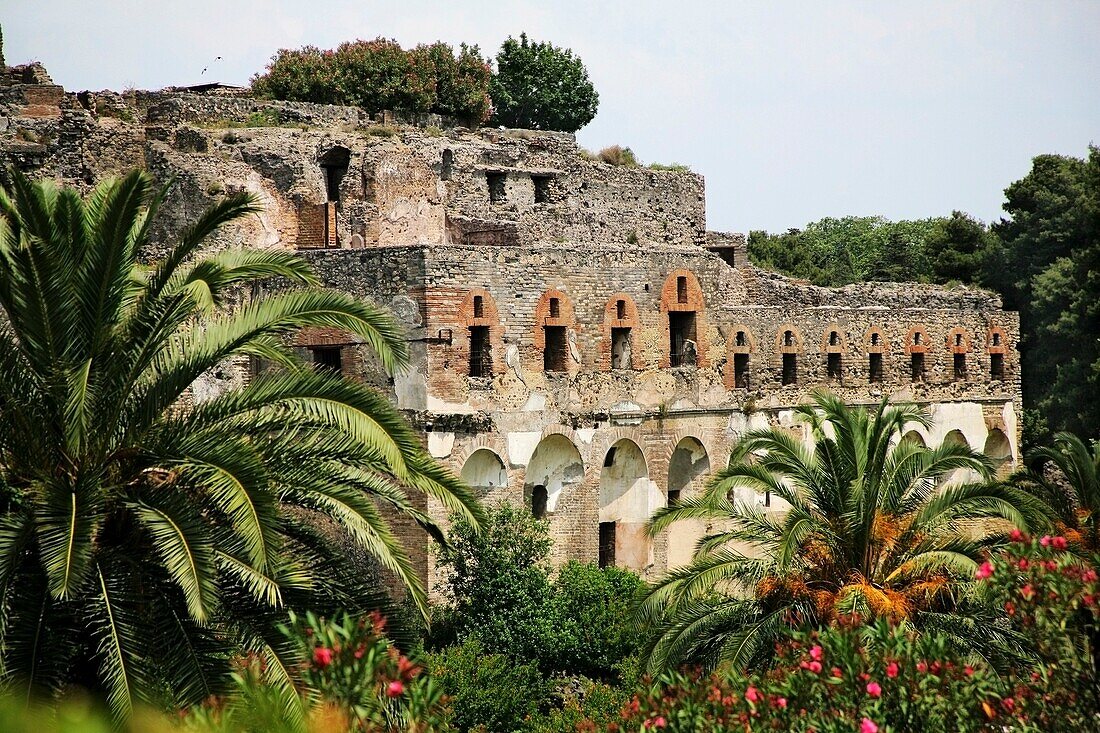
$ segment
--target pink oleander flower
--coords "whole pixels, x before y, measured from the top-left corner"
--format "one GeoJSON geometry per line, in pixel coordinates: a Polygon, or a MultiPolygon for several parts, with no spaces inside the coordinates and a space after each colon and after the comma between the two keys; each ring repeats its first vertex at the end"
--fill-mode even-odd
{"type": "Polygon", "coordinates": [[[1025,584],[1020,590],[1021,596],[1027,600],[1031,600],[1035,594],[1034,590],[1030,584],[1025,584]]]}
{"type": "Polygon", "coordinates": [[[992,576],[994,571],[993,566],[989,561],[985,561],[980,565],[975,574],[975,577],[980,580],[986,579],[992,576]]]}
{"type": "Polygon", "coordinates": [[[893,679],[897,677],[899,673],[899,665],[895,662],[890,662],[886,668],[886,673],[887,677],[893,679]]]}
{"type": "Polygon", "coordinates": [[[810,650],[810,655],[811,659],[815,660],[820,662],[823,657],[823,648],[819,645],[814,645],[810,650]]]}
{"type": "Polygon", "coordinates": [[[881,697],[882,691],[881,687],[876,681],[870,681],[866,686],[866,690],[868,694],[872,697],[877,698],[881,697]]]}
{"type": "Polygon", "coordinates": [[[879,728],[873,721],[867,718],[863,718],[860,727],[860,733],[878,733],[879,728]]]}
{"type": "Polygon", "coordinates": [[[1012,530],[1009,536],[1010,540],[1014,542],[1022,542],[1026,540],[1026,536],[1021,530],[1017,528],[1012,530]]]}
{"type": "Polygon", "coordinates": [[[313,656],[313,660],[317,667],[324,669],[333,661],[333,652],[331,649],[324,647],[318,647],[314,649],[313,656]]]}
{"type": "Polygon", "coordinates": [[[1044,535],[1040,540],[1040,545],[1044,547],[1050,547],[1052,539],[1050,535],[1044,535]]]}
{"type": "Polygon", "coordinates": [[[822,666],[819,661],[813,660],[808,665],[808,669],[812,672],[816,674],[820,673],[822,670],[822,666]]]}
{"type": "Polygon", "coordinates": [[[394,680],[387,685],[386,693],[389,697],[394,698],[401,696],[403,693],[405,688],[403,683],[399,680],[394,680]]]}
{"type": "Polygon", "coordinates": [[[1063,536],[1057,536],[1052,539],[1051,543],[1054,549],[1061,551],[1066,549],[1068,545],[1067,539],[1063,536]]]}
{"type": "Polygon", "coordinates": [[[775,705],[781,709],[786,709],[788,704],[788,700],[784,697],[780,697],[775,700],[775,705]]]}
{"type": "Polygon", "coordinates": [[[745,698],[748,702],[753,703],[760,701],[761,697],[758,691],[754,686],[750,685],[747,689],[745,693],[745,698]]]}

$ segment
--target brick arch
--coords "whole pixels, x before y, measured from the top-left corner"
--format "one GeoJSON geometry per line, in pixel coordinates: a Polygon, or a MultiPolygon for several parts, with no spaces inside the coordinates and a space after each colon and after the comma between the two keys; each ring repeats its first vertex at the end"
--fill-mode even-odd
{"type": "MultiPolygon", "coordinates": [[[[696,275],[688,269],[678,268],[671,271],[666,278],[662,287],[659,306],[660,313],[666,315],[670,312],[696,312],[697,367],[702,368],[710,366],[706,333],[707,321],[703,291],[696,275]],[[680,277],[685,278],[685,297],[681,300],[678,285],[680,277]]],[[[664,336],[663,341],[664,347],[660,363],[660,368],[668,368],[670,364],[669,352],[671,339],[667,316],[663,325],[664,336]]]]}
{"type": "Polygon", "coordinates": [[[828,325],[822,333],[821,346],[821,353],[827,353],[848,354],[848,342],[847,335],[844,329],[834,322],[828,325]],[[833,344],[830,342],[832,333],[837,333],[837,343],[833,344]]]}
{"type": "Polygon", "coordinates": [[[1006,354],[1008,351],[1008,335],[1006,331],[1002,326],[996,325],[991,325],[988,329],[986,335],[986,352],[990,354],[1006,354]],[[994,345],[994,335],[998,336],[998,344],[994,345]]]}
{"type": "Polygon", "coordinates": [[[745,353],[749,354],[756,353],[757,349],[757,343],[754,335],[749,327],[743,324],[736,324],[731,327],[730,331],[730,335],[727,341],[727,349],[728,353],[745,353]],[[745,337],[745,345],[737,346],[737,333],[744,333],[745,337]]]}
{"type": "Polygon", "coordinates": [[[960,327],[956,327],[949,330],[945,339],[945,345],[948,352],[954,354],[965,354],[971,352],[971,339],[970,335],[966,329],[960,327]],[[955,344],[958,340],[958,345],[955,344]]]}
{"type": "Polygon", "coordinates": [[[711,441],[704,437],[703,431],[690,428],[680,428],[662,435],[661,452],[654,457],[660,459],[661,463],[665,465],[670,461],[679,443],[685,439],[693,439],[700,443],[711,457],[719,453],[711,441]]]}
{"type": "Polygon", "coordinates": [[[877,353],[884,354],[889,352],[889,342],[885,331],[880,325],[873,325],[867,329],[864,335],[863,340],[864,351],[867,353],[877,353]],[[878,335],[878,344],[872,343],[874,335],[878,335]]]}
{"type": "Polygon", "coordinates": [[[776,332],[775,343],[776,352],[780,354],[802,354],[804,346],[803,338],[799,329],[793,324],[788,322],[779,326],[776,332]],[[789,330],[793,336],[793,345],[785,345],[785,334],[789,330]]]}
{"type": "Polygon", "coordinates": [[[645,454],[645,447],[646,443],[643,436],[639,430],[631,427],[619,426],[601,433],[599,443],[593,443],[592,447],[597,451],[593,455],[593,465],[602,467],[602,463],[608,451],[614,445],[621,440],[629,440],[638,445],[648,468],[651,461],[645,454]]]}
{"type": "Polygon", "coordinates": [[[459,327],[459,333],[453,335],[452,352],[455,360],[465,365],[464,372],[468,369],[471,345],[470,327],[489,327],[492,364],[490,374],[502,374],[506,369],[503,358],[505,346],[504,341],[504,330],[500,323],[498,306],[490,292],[484,288],[472,288],[465,293],[457,309],[457,320],[459,327]],[[475,300],[478,296],[482,299],[481,316],[476,315],[475,300]]]}
{"type": "Polygon", "coordinates": [[[563,291],[556,289],[548,289],[542,293],[535,309],[533,342],[536,349],[541,352],[545,347],[545,336],[542,326],[563,326],[569,329],[576,329],[576,320],[574,306],[570,297],[563,291]],[[551,298],[557,298],[559,302],[559,315],[555,317],[550,316],[550,304],[551,298]]]}
{"type": "Polygon", "coordinates": [[[472,455],[479,450],[488,450],[496,454],[502,461],[506,468],[511,465],[505,441],[499,435],[491,434],[479,434],[465,446],[461,452],[451,455],[455,465],[459,470],[472,455]]]}
{"type": "MultiPolygon", "coordinates": [[[[606,371],[611,369],[611,332],[613,328],[631,328],[633,336],[637,341],[641,337],[641,325],[638,310],[635,302],[631,296],[623,292],[619,292],[612,295],[605,304],[599,348],[599,369],[606,371]],[[624,302],[625,318],[618,318],[618,309],[617,305],[620,300],[624,302]]],[[[644,368],[640,341],[636,346],[631,348],[630,365],[632,369],[639,370],[644,368]]]]}
{"type": "Polygon", "coordinates": [[[911,327],[906,334],[904,353],[909,356],[914,353],[929,353],[930,338],[926,327],[922,324],[918,324],[911,327]],[[920,334],[920,343],[916,345],[915,340],[916,334],[920,334]]]}

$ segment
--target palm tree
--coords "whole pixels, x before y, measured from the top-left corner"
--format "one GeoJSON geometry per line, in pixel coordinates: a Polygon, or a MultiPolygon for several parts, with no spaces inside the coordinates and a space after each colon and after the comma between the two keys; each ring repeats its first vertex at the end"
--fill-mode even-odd
{"type": "Polygon", "coordinates": [[[1029,471],[1017,477],[1021,486],[1046,502],[1054,511],[1060,531],[1068,537],[1076,551],[1088,553],[1100,552],[1100,444],[1094,442],[1090,445],[1072,433],[1060,432],[1055,435],[1050,445],[1036,449],[1028,457],[1029,471]],[[1058,470],[1054,472],[1049,470],[1051,464],[1058,470]]]}
{"type": "Polygon", "coordinates": [[[290,652],[276,628],[292,606],[343,606],[354,613],[377,600],[372,586],[350,570],[339,545],[345,534],[399,578],[422,611],[427,607],[423,586],[385,513],[409,516],[437,535],[440,531],[410,500],[409,491],[425,493],[476,525],[483,515],[471,493],[425,454],[410,427],[384,397],[367,387],[302,363],[286,345],[286,335],[306,326],[344,329],[364,339],[388,373],[401,368],[408,358],[400,329],[382,310],[343,294],[321,289],[304,261],[288,252],[232,250],[204,256],[199,247],[217,227],[258,210],[249,195],[229,195],[185,229],[165,260],[147,268],[137,263],[163,195],[142,172],[100,184],[85,202],[73,191],[30,181],[15,171],[10,192],[0,193],[0,522],[0,673],[9,686],[49,691],[74,682],[100,690],[120,717],[137,701],[177,706],[200,700],[217,688],[227,671],[228,655],[242,650],[261,655],[270,681],[290,693],[293,681],[290,652]],[[275,366],[246,385],[194,405],[189,388],[202,375],[234,358],[260,357],[275,366]],[[280,277],[289,287],[236,305],[256,282],[280,277]]]}
{"type": "Polygon", "coordinates": [[[640,604],[640,617],[656,628],[647,650],[647,666],[654,672],[685,662],[713,665],[725,661],[750,666],[766,662],[775,642],[789,627],[825,625],[844,614],[888,618],[899,623],[942,627],[957,638],[977,643],[998,631],[960,613],[967,602],[964,592],[987,548],[1001,540],[1007,526],[1027,527],[1043,511],[1038,501],[1012,486],[986,482],[944,485],[944,478],[959,469],[990,477],[991,461],[965,446],[947,442],[934,450],[900,438],[907,425],[930,426],[930,417],[913,406],[881,404],[874,410],[848,407],[834,395],[821,392],[798,411],[813,433],[812,450],[784,429],[772,428],[747,433],[734,451],[729,467],[714,475],[702,496],[657,511],[648,527],[654,535],[681,519],[708,519],[720,529],[700,540],[693,561],[650,585],[640,604]],[[766,513],[757,503],[737,501],[732,492],[742,488],[771,493],[791,506],[782,516],[766,513]]]}

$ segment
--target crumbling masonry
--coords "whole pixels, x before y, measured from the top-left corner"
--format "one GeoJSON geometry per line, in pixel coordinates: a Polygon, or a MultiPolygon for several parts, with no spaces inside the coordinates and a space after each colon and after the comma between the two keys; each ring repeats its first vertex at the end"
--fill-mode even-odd
{"type": "MultiPolygon", "coordinates": [[[[329,285],[389,307],[406,327],[413,366],[391,382],[380,376],[362,347],[344,334],[318,331],[299,334],[297,346],[317,363],[377,383],[418,426],[431,453],[489,498],[521,502],[549,521],[557,555],[625,566],[650,576],[687,559],[702,527],[686,527],[650,540],[642,527],[654,509],[698,491],[705,475],[724,464],[739,435],[751,428],[775,424],[798,432],[792,409],[824,385],[852,404],[873,404],[886,395],[927,405],[936,421],[930,430],[914,429],[905,438],[932,444],[954,439],[984,451],[1007,471],[1018,461],[1020,398],[1017,316],[986,291],[879,282],[826,290],[765,272],[748,264],[744,236],[706,231],[703,178],[697,174],[613,166],[592,160],[570,135],[520,130],[467,129],[436,120],[372,119],[356,108],[259,101],[219,87],[149,93],[65,93],[38,65],[8,69],[0,83],[0,147],[6,160],[31,174],[86,188],[104,176],[140,166],[173,187],[158,224],[164,233],[178,228],[227,191],[249,190],[261,198],[264,212],[220,234],[214,246],[299,249],[329,285]]],[[[249,377],[247,365],[231,365],[194,386],[196,400],[249,377]]],[[[426,538],[406,527],[425,575],[435,576],[426,538]]],[[[769,496],[744,497],[779,511],[769,496]]]]}

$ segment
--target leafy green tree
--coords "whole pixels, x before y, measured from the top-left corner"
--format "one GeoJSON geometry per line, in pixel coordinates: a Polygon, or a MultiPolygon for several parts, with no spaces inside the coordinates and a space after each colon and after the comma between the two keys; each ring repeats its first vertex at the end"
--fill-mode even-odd
{"type": "Polygon", "coordinates": [[[993,518],[1026,528],[1044,519],[1042,504],[1020,488],[996,483],[942,483],[947,475],[962,470],[990,477],[991,461],[963,445],[946,443],[934,449],[900,438],[907,426],[929,426],[929,416],[915,407],[881,403],[877,409],[850,408],[834,395],[822,392],[798,411],[811,428],[815,447],[808,450],[799,439],[778,428],[749,432],[736,447],[730,466],[714,475],[704,495],[658,511],[649,524],[654,534],[682,519],[714,520],[722,528],[702,540],[691,565],[671,572],[649,588],[639,614],[656,628],[646,661],[651,670],[667,669],[685,661],[755,665],[768,661],[775,641],[790,627],[826,625],[844,614],[886,618],[922,628],[938,627],[964,645],[996,647],[998,629],[984,622],[982,606],[969,606],[965,595],[985,550],[1004,539],[993,518]],[[768,514],[759,504],[734,499],[737,488],[770,493],[791,506],[785,514],[768,514]]]}
{"type": "Polygon", "coordinates": [[[508,127],[575,132],[592,120],[597,113],[599,97],[588,76],[588,72],[580,58],[574,56],[571,50],[558,48],[547,42],[532,42],[522,33],[519,40],[509,37],[503,44],[496,57],[497,70],[491,82],[490,93],[494,106],[493,124],[508,127]]]}
{"type": "Polygon", "coordinates": [[[1003,244],[989,257],[986,279],[1004,295],[1006,307],[1020,311],[1022,340],[1020,345],[1026,401],[1040,410],[1053,430],[1065,430],[1088,436],[1100,436],[1100,276],[1100,153],[1100,148],[1092,147],[1086,160],[1066,156],[1046,155],[1036,157],[1029,175],[1007,187],[1005,209],[1010,217],[992,226],[1003,244]]]}
{"type": "Polygon", "coordinates": [[[423,611],[425,591],[382,510],[406,516],[439,533],[409,499],[409,491],[424,492],[477,526],[482,513],[467,489],[426,455],[413,431],[384,397],[370,388],[301,363],[282,339],[300,326],[342,328],[364,339],[390,374],[408,361],[400,329],[382,310],[345,294],[320,289],[306,262],[289,252],[232,250],[205,256],[200,245],[216,228],[257,210],[249,195],[229,195],[185,229],[165,260],[148,269],[137,262],[162,197],[140,171],[99,185],[85,202],[72,190],[31,182],[14,170],[12,191],[0,194],[0,640],[0,670],[6,685],[51,691],[75,682],[104,694],[117,715],[125,717],[138,700],[172,707],[202,700],[225,679],[227,654],[245,649],[263,657],[268,682],[289,693],[295,669],[276,627],[288,608],[342,606],[353,612],[371,607],[378,595],[346,562],[338,528],[400,579],[423,611]],[[200,376],[235,358],[268,359],[275,368],[240,387],[196,404],[189,388],[200,376]],[[233,305],[249,287],[279,276],[290,288],[233,305]]]}
{"type": "Polygon", "coordinates": [[[977,283],[981,280],[985,257],[994,244],[995,238],[983,223],[963,212],[953,211],[951,217],[937,220],[925,242],[927,256],[930,261],[933,281],[939,283],[954,281],[965,283],[977,283]]]}

